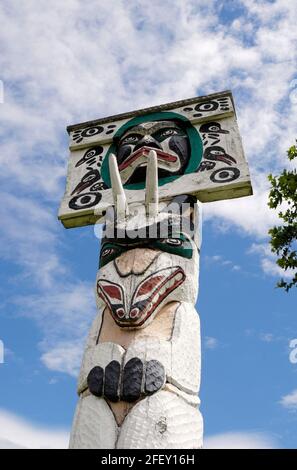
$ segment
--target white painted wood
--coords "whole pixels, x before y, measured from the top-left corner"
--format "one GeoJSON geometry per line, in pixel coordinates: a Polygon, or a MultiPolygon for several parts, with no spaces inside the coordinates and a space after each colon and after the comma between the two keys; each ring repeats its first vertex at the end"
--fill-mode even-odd
{"type": "Polygon", "coordinates": [[[114,205],[116,209],[117,221],[124,220],[129,213],[129,211],[125,194],[122,184],[115,155],[111,154],[109,158],[109,168],[111,180],[113,199],[114,205]]]}
{"type": "Polygon", "coordinates": [[[231,92],[223,92],[217,94],[194,98],[187,100],[183,100],[183,106],[180,105],[181,102],[170,103],[124,114],[96,120],[88,123],[77,124],[68,128],[69,132],[69,146],[71,150],[86,148],[90,145],[97,144],[103,145],[111,142],[116,132],[132,118],[140,115],[144,115],[155,112],[175,112],[187,118],[192,123],[199,123],[212,120],[215,117],[223,118],[234,115],[234,109],[231,92]],[[214,103],[213,107],[202,106],[209,101],[214,103]],[[98,127],[102,128],[102,131],[98,132],[98,127]],[[197,111],[195,107],[203,108],[197,111]],[[114,126],[111,130],[110,126],[114,126]]]}
{"type": "MultiPolygon", "coordinates": [[[[125,355],[124,365],[132,358],[137,357],[145,361],[153,359],[161,361],[166,370],[167,381],[176,386],[176,394],[180,390],[191,395],[197,395],[200,387],[201,360],[200,341],[200,324],[198,315],[192,304],[186,303],[181,303],[176,312],[172,336],[169,342],[147,337],[141,340],[137,340],[130,345],[125,355]]],[[[190,402],[193,397],[189,397],[190,402]]]]}
{"type": "Polygon", "coordinates": [[[153,149],[149,154],[147,169],[146,178],[145,193],[145,197],[146,215],[149,217],[156,217],[158,214],[158,169],[157,154],[153,149]]]}
{"type": "Polygon", "coordinates": [[[80,372],[79,376],[78,387],[78,393],[80,393],[87,388],[87,377],[91,369],[96,366],[100,366],[104,369],[111,361],[115,360],[121,363],[125,350],[120,345],[109,342],[95,344],[87,350],[84,355],[80,372]]]}
{"type": "Polygon", "coordinates": [[[137,403],[126,418],[120,430],[118,440],[116,446],[117,449],[194,449],[202,447],[203,425],[202,417],[198,409],[188,404],[180,397],[166,391],[161,391],[137,403]]]}
{"type": "Polygon", "coordinates": [[[105,400],[91,395],[79,399],[76,410],[73,423],[69,446],[70,449],[114,449],[118,435],[118,428],[113,414],[105,400]]]}

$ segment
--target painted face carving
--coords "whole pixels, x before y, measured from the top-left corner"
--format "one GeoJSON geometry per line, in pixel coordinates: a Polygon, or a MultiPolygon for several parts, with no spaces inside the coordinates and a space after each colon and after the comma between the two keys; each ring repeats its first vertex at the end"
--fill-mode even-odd
{"type": "Polygon", "coordinates": [[[122,235],[117,237],[108,231],[105,227],[100,256],[100,268],[97,275],[96,292],[98,306],[103,309],[107,306],[115,322],[121,327],[132,328],[145,327],[150,323],[163,306],[172,301],[189,301],[195,303],[198,292],[197,282],[198,272],[199,241],[195,234],[194,225],[198,219],[197,205],[193,205],[193,201],[187,197],[180,196],[175,198],[169,205],[164,204],[156,219],[146,219],[145,206],[130,215],[130,219],[122,223],[122,235]],[[132,229],[137,227],[136,236],[132,237],[132,229]],[[167,235],[163,236],[165,227],[167,235]]]}
{"type": "Polygon", "coordinates": [[[157,154],[158,164],[158,174],[159,178],[183,174],[189,160],[190,152],[190,146],[187,134],[179,125],[172,121],[157,121],[153,122],[147,122],[130,128],[121,138],[118,144],[117,155],[116,154],[121,179],[123,184],[130,183],[136,183],[145,181],[148,154],[151,149],[155,150],[157,154]]]}
{"type": "Polygon", "coordinates": [[[198,252],[193,245],[192,257],[190,259],[158,250],[150,257],[150,248],[133,249],[123,254],[100,269],[97,278],[96,290],[98,306],[103,308],[108,307],[115,322],[121,327],[135,328],[147,326],[164,305],[172,301],[190,301],[195,303],[198,292],[197,283],[198,252]],[[125,268],[130,261],[130,269],[125,268]],[[125,256],[130,259],[124,260],[125,256]]]}

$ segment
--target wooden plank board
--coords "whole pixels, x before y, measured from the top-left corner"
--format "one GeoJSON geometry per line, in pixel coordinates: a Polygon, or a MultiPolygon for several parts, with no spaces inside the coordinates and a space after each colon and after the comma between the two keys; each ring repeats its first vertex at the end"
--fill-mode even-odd
{"type": "MultiPolygon", "coordinates": [[[[65,227],[70,228],[96,223],[102,214],[113,202],[107,162],[110,151],[117,152],[117,143],[121,137],[131,126],[157,121],[170,121],[181,122],[187,129],[191,150],[190,159],[182,174],[169,178],[159,178],[159,199],[165,200],[176,195],[185,193],[196,195],[200,201],[205,202],[241,197],[252,194],[248,165],[244,155],[231,92],[230,91],[215,94],[167,104],[75,125],[68,127],[70,153],[65,194],[59,210],[59,218],[65,227]]],[[[143,202],[145,195],[144,189],[138,188],[130,184],[124,185],[128,202],[143,202]]],[[[144,151],[140,157],[145,162],[146,155],[144,151]]],[[[122,173],[125,177],[126,168],[122,173]]],[[[128,173],[132,171],[129,166],[128,173]]]]}

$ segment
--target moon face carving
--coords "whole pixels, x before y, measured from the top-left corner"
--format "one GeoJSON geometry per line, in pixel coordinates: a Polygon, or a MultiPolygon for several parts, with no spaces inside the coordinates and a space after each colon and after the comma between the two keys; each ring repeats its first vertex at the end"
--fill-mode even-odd
{"type": "Polygon", "coordinates": [[[159,178],[184,174],[185,169],[189,160],[190,152],[190,145],[187,133],[182,127],[173,121],[156,121],[152,122],[146,122],[133,127],[126,131],[118,143],[116,155],[122,182],[123,184],[145,182],[146,170],[149,152],[152,149],[156,151],[158,162],[158,174],[159,178]]]}

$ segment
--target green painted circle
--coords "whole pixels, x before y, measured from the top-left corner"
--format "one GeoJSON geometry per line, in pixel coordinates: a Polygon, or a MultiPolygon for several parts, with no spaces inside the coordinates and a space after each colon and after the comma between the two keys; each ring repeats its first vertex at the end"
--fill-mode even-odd
{"type": "MultiPolygon", "coordinates": [[[[148,115],[136,117],[132,119],[120,127],[114,136],[120,138],[128,129],[144,122],[164,120],[180,120],[187,124],[185,130],[188,136],[190,143],[190,156],[188,164],[183,174],[193,173],[198,167],[201,161],[203,152],[203,146],[201,138],[197,130],[186,117],[174,112],[159,112],[157,113],[152,113],[148,115]]],[[[107,152],[102,163],[101,172],[102,179],[110,189],[111,186],[108,163],[109,154],[113,153],[116,154],[116,145],[113,141],[107,152]]],[[[183,175],[175,175],[159,179],[159,187],[167,183],[175,180],[181,177],[183,175]]],[[[141,183],[125,184],[123,188],[130,189],[144,189],[145,185],[145,181],[141,183]]]]}

